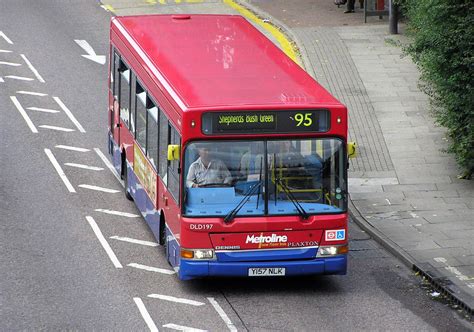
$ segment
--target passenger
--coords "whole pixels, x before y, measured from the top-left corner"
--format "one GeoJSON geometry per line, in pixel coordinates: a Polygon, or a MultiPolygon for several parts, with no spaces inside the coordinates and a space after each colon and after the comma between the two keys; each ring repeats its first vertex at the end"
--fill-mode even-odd
{"type": "Polygon", "coordinates": [[[210,186],[214,185],[217,186],[220,184],[227,185],[231,185],[232,181],[232,176],[226,166],[221,160],[212,158],[212,156],[207,145],[198,145],[197,150],[198,150],[199,158],[190,165],[187,177],[186,184],[188,188],[193,188],[210,186]]]}
{"type": "Polygon", "coordinates": [[[255,174],[260,174],[260,169],[264,167],[263,164],[263,151],[259,151],[258,147],[261,146],[263,150],[263,144],[251,143],[250,146],[250,150],[244,153],[241,158],[239,171],[242,177],[246,178],[250,175],[255,174]]]}

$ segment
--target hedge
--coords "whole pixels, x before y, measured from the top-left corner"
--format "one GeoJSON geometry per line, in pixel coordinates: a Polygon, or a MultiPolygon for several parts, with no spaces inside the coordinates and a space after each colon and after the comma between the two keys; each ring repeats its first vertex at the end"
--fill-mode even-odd
{"type": "Polygon", "coordinates": [[[430,96],[436,121],[446,128],[450,141],[448,151],[455,154],[457,162],[464,169],[462,178],[471,178],[474,168],[474,6],[471,0],[401,0],[400,2],[407,19],[408,34],[412,37],[412,43],[405,47],[405,52],[411,56],[421,72],[421,89],[430,96]]]}

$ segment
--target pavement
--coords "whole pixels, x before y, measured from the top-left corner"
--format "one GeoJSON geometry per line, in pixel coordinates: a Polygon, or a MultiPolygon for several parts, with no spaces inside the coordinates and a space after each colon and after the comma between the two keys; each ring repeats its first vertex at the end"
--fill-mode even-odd
{"type": "Polygon", "coordinates": [[[400,24],[400,35],[388,35],[387,18],[370,17],[366,25],[358,2],[355,14],[343,14],[344,7],[338,8],[329,0],[293,0],[290,5],[286,0],[182,0],[101,0],[104,7],[119,15],[162,13],[191,13],[240,14],[245,16],[261,31],[288,53],[311,75],[330,92],[349,108],[349,139],[358,143],[358,157],[351,160],[349,175],[350,210],[355,222],[417,273],[428,279],[444,295],[455,301],[459,309],[472,316],[474,304],[474,181],[457,179],[460,172],[453,156],[443,152],[448,147],[444,129],[436,125],[430,113],[430,105],[427,96],[418,88],[420,73],[409,57],[404,57],[400,45],[409,42],[400,24]],[[292,44],[293,50],[287,48],[292,44]]]}

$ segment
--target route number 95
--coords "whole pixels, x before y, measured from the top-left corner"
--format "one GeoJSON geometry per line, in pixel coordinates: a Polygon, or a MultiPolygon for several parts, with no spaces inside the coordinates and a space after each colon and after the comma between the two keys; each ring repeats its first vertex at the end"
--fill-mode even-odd
{"type": "Polygon", "coordinates": [[[312,113],[296,113],[294,117],[295,121],[297,122],[296,125],[298,127],[302,125],[305,127],[308,127],[312,125],[313,124],[312,113]]]}

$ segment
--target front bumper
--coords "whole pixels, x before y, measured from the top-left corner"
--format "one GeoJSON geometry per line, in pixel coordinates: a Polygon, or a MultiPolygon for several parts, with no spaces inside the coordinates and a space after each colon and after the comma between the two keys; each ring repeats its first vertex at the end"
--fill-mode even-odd
{"type": "Polygon", "coordinates": [[[288,261],[273,261],[251,262],[230,262],[208,261],[201,261],[181,259],[178,276],[182,280],[187,280],[196,278],[212,276],[225,277],[248,277],[248,272],[249,268],[286,268],[286,276],[319,275],[319,274],[332,275],[345,275],[347,270],[347,255],[340,255],[333,257],[312,259],[310,260],[288,261]]]}

